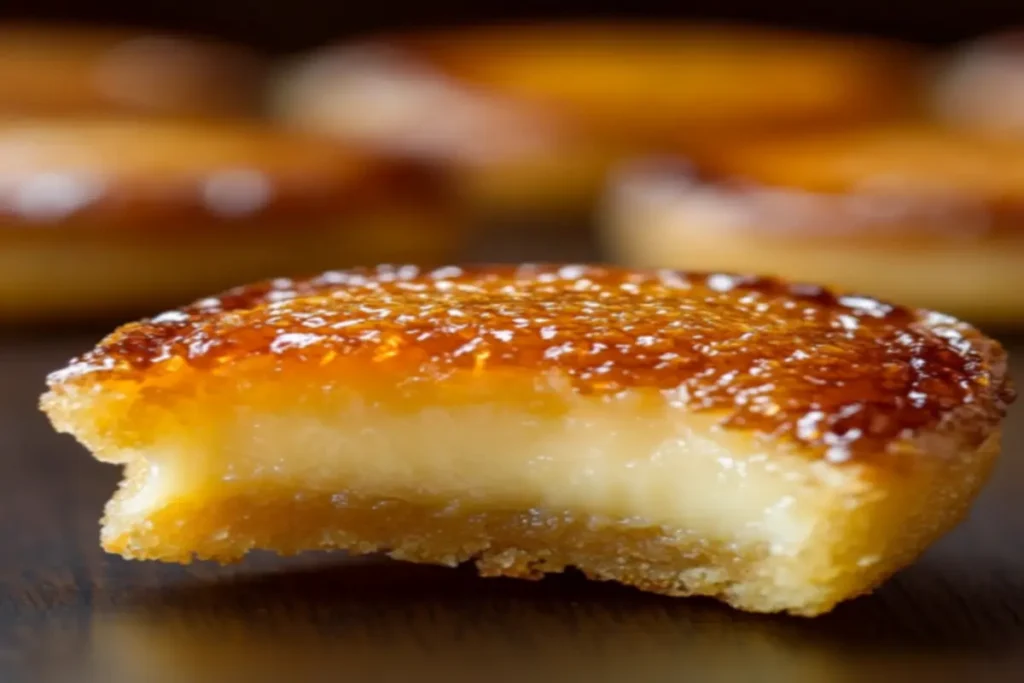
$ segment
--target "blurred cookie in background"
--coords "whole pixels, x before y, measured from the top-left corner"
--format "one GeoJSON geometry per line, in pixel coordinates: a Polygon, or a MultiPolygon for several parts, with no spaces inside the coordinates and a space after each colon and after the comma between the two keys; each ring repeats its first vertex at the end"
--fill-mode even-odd
{"type": "Polygon", "coordinates": [[[1007,324],[1024,320],[1024,167],[1024,143],[1010,143],[929,125],[900,124],[759,137],[707,148],[699,160],[682,156],[640,160],[622,168],[610,184],[602,229],[604,246],[611,258],[630,265],[775,274],[802,281],[820,282],[905,304],[928,307],[986,323],[1007,324]]]}
{"type": "Polygon", "coordinates": [[[203,38],[146,32],[139,29],[63,24],[0,23],[0,115],[70,115],[118,113],[177,116],[221,116],[248,115],[258,112],[265,69],[261,59],[247,48],[203,38]]]}
{"type": "Polygon", "coordinates": [[[947,124],[1001,136],[1024,137],[1024,29],[982,37],[960,46],[947,56],[936,77],[932,99],[935,115],[947,124]]]}
{"type": "Polygon", "coordinates": [[[58,321],[158,311],[203,294],[261,278],[300,274],[344,266],[392,261],[434,263],[459,257],[461,230],[445,174],[422,163],[327,145],[317,138],[251,125],[206,121],[64,119],[47,121],[6,121],[0,127],[0,323],[58,321]]]}
{"type": "Polygon", "coordinates": [[[272,108],[283,121],[300,128],[444,160],[460,171],[463,193],[481,214],[588,215],[611,163],[686,132],[695,140],[751,128],[766,129],[868,120],[901,115],[918,106],[921,55],[907,47],[862,39],[828,37],[778,30],[726,26],[583,24],[551,24],[483,27],[387,36],[325,48],[300,58],[280,71],[272,88],[272,108]]]}

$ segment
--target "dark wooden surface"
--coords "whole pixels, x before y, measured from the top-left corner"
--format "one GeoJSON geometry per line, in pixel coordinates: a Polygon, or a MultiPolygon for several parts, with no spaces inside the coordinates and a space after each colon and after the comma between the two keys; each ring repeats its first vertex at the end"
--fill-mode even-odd
{"type": "MultiPolygon", "coordinates": [[[[325,554],[283,560],[259,555],[232,569],[197,564],[186,568],[124,561],[103,554],[97,544],[97,519],[119,476],[116,468],[96,463],[72,439],[55,435],[35,406],[45,373],[94,342],[101,331],[7,336],[0,341],[0,679],[4,683],[78,683],[421,680],[474,681],[860,681],[872,676],[915,675],[925,680],[1024,681],[1024,403],[1011,413],[1002,462],[968,521],[875,594],[852,602],[817,620],[742,615],[707,600],[671,600],[566,575],[535,583],[476,578],[471,571],[421,567],[325,554]]],[[[1018,385],[1024,387],[1024,340],[1008,340],[1019,356],[1015,368],[1018,385]]]]}

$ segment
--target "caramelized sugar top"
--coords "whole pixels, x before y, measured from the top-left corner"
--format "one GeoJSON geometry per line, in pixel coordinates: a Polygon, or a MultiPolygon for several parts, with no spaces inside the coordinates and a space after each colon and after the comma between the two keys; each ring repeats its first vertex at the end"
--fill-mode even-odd
{"type": "Polygon", "coordinates": [[[606,155],[663,143],[682,130],[701,140],[714,131],[758,130],[872,119],[908,109],[918,63],[916,51],[882,42],[818,37],[798,32],[734,26],[556,22],[397,33],[326,48],[301,61],[280,82],[276,98],[284,116],[304,126],[369,140],[373,145],[486,164],[521,156],[557,156],[562,145],[597,147],[606,155]]]}
{"type": "Polygon", "coordinates": [[[937,426],[955,409],[978,410],[980,429],[989,430],[1013,395],[1004,378],[1003,349],[972,328],[947,316],[897,307],[862,296],[838,296],[820,288],[755,277],[621,269],[579,265],[527,265],[515,267],[448,267],[428,272],[409,266],[329,272],[305,281],[279,280],[240,288],[117,330],[93,350],[49,378],[51,388],[117,380],[137,381],[189,365],[202,372],[251,357],[271,358],[280,369],[321,367],[326,382],[334,381],[329,364],[343,355],[371,367],[398,369],[404,379],[439,382],[454,372],[485,373],[509,369],[564,377],[572,392],[610,397],[631,389],[659,390],[673,406],[723,413],[722,426],[797,440],[839,461],[859,451],[875,452],[894,440],[937,426]]]}
{"type": "Polygon", "coordinates": [[[285,214],[288,218],[321,217],[336,210],[423,192],[437,194],[438,178],[420,165],[325,143],[319,138],[280,131],[257,123],[116,118],[85,118],[81,119],[19,120],[0,122],[0,219],[10,222],[45,223],[101,216],[104,224],[154,227],[165,221],[180,229],[192,220],[233,220],[285,214]]]}
{"type": "Polygon", "coordinates": [[[930,197],[959,196],[995,204],[1024,202],[1024,142],[1016,142],[927,125],[890,125],[831,131],[765,136],[711,149],[700,162],[714,175],[760,184],[814,192],[837,193],[856,192],[930,197]]]}
{"type": "Polygon", "coordinates": [[[398,37],[395,42],[421,55],[453,77],[516,96],[572,108],[573,114],[592,115],[588,108],[609,109],[628,121],[643,115],[687,122],[697,120],[711,124],[717,116],[749,122],[761,117],[796,120],[823,114],[838,115],[843,104],[851,110],[896,108],[903,101],[894,83],[903,84],[914,51],[879,41],[827,39],[800,32],[725,25],[606,24],[598,22],[555,22],[414,34],[398,37]]]}
{"type": "Polygon", "coordinates": [[[678,221],[699,224],[714,222],[718,230],[798,237],[803,240],[821,238],[910,243],[915,240],[1017,238],[1024,224],[1024,143],[929,125],[890,124],[813,131],[740,134],[728,140],[683,141],[678,157],[651,157],[631,164],[620,173],[613,188],[620,201],[678,217],[678,221]]]}

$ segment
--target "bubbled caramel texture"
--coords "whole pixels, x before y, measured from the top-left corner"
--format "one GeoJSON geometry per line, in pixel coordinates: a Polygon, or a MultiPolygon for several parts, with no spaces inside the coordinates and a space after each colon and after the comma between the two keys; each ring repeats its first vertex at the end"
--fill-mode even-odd
{"type": "Polygon", "coordinates": [[[947,316],[897,307],[862,296],[838,296],[818,287],[745,276],[626,270],[588,265],[420,269],[410,266],[328,272],[303,282],[281,279],[234,290],[120,329],[90,352],[50,378],[51,386],[111,379],[141,379],[165,365],[189,365],[201,371],[252,356],[276,358],[283,369],[293,364],[326,366],[342,354],[368,364],[399,363],[411,377],[438,382],[457,370],[481,373],[504,368],[563,375],[576,393],[611,397],[634,388],[660,391],[672,405],[722,414],[722,426],[793,439],[836,461],[860,451],[879,452],[890,442],[940,425],[952,411],[970,406],[991,427],[1013,395],[1004,378],[1004,351],[972,328],[947,316]]]}

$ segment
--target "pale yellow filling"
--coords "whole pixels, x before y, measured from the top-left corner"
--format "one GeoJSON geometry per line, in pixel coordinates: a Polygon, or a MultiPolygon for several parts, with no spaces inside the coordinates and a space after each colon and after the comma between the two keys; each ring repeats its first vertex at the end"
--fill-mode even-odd
{"type": "MultiPolygon", "coordinates": [[[[585,402],[564,419],[542,419],[526,414],[506,414],[491,407],[437,408],[410,415],[391,415],[361,407],[336,415],[247,415],[217,434],[215,451],[197,444],[163,444],[139,453],[149,464],[135,491],[120,501],[118,513],[130,517],[174,504],[179,497],[217,495],[217,488],[242,485],[284,487],[309,494],[355,492],[375,498],[397,499],[426,506],[453,505],[466,514],[483,510],[566,510],[635,521],[638,526],[655,525],[698,531],[702,536],[745,543],[768,541],[778,553],[797,552],[808,539],[815,519],[827,503],[828,470],[814,468],[806,459],[760,450],[754,442],[710,429],[707,419],[626,414],[597,402],[585,402]]],[[[108,529],[107,536],[116,536],[121,530],[108,529]]]]}

